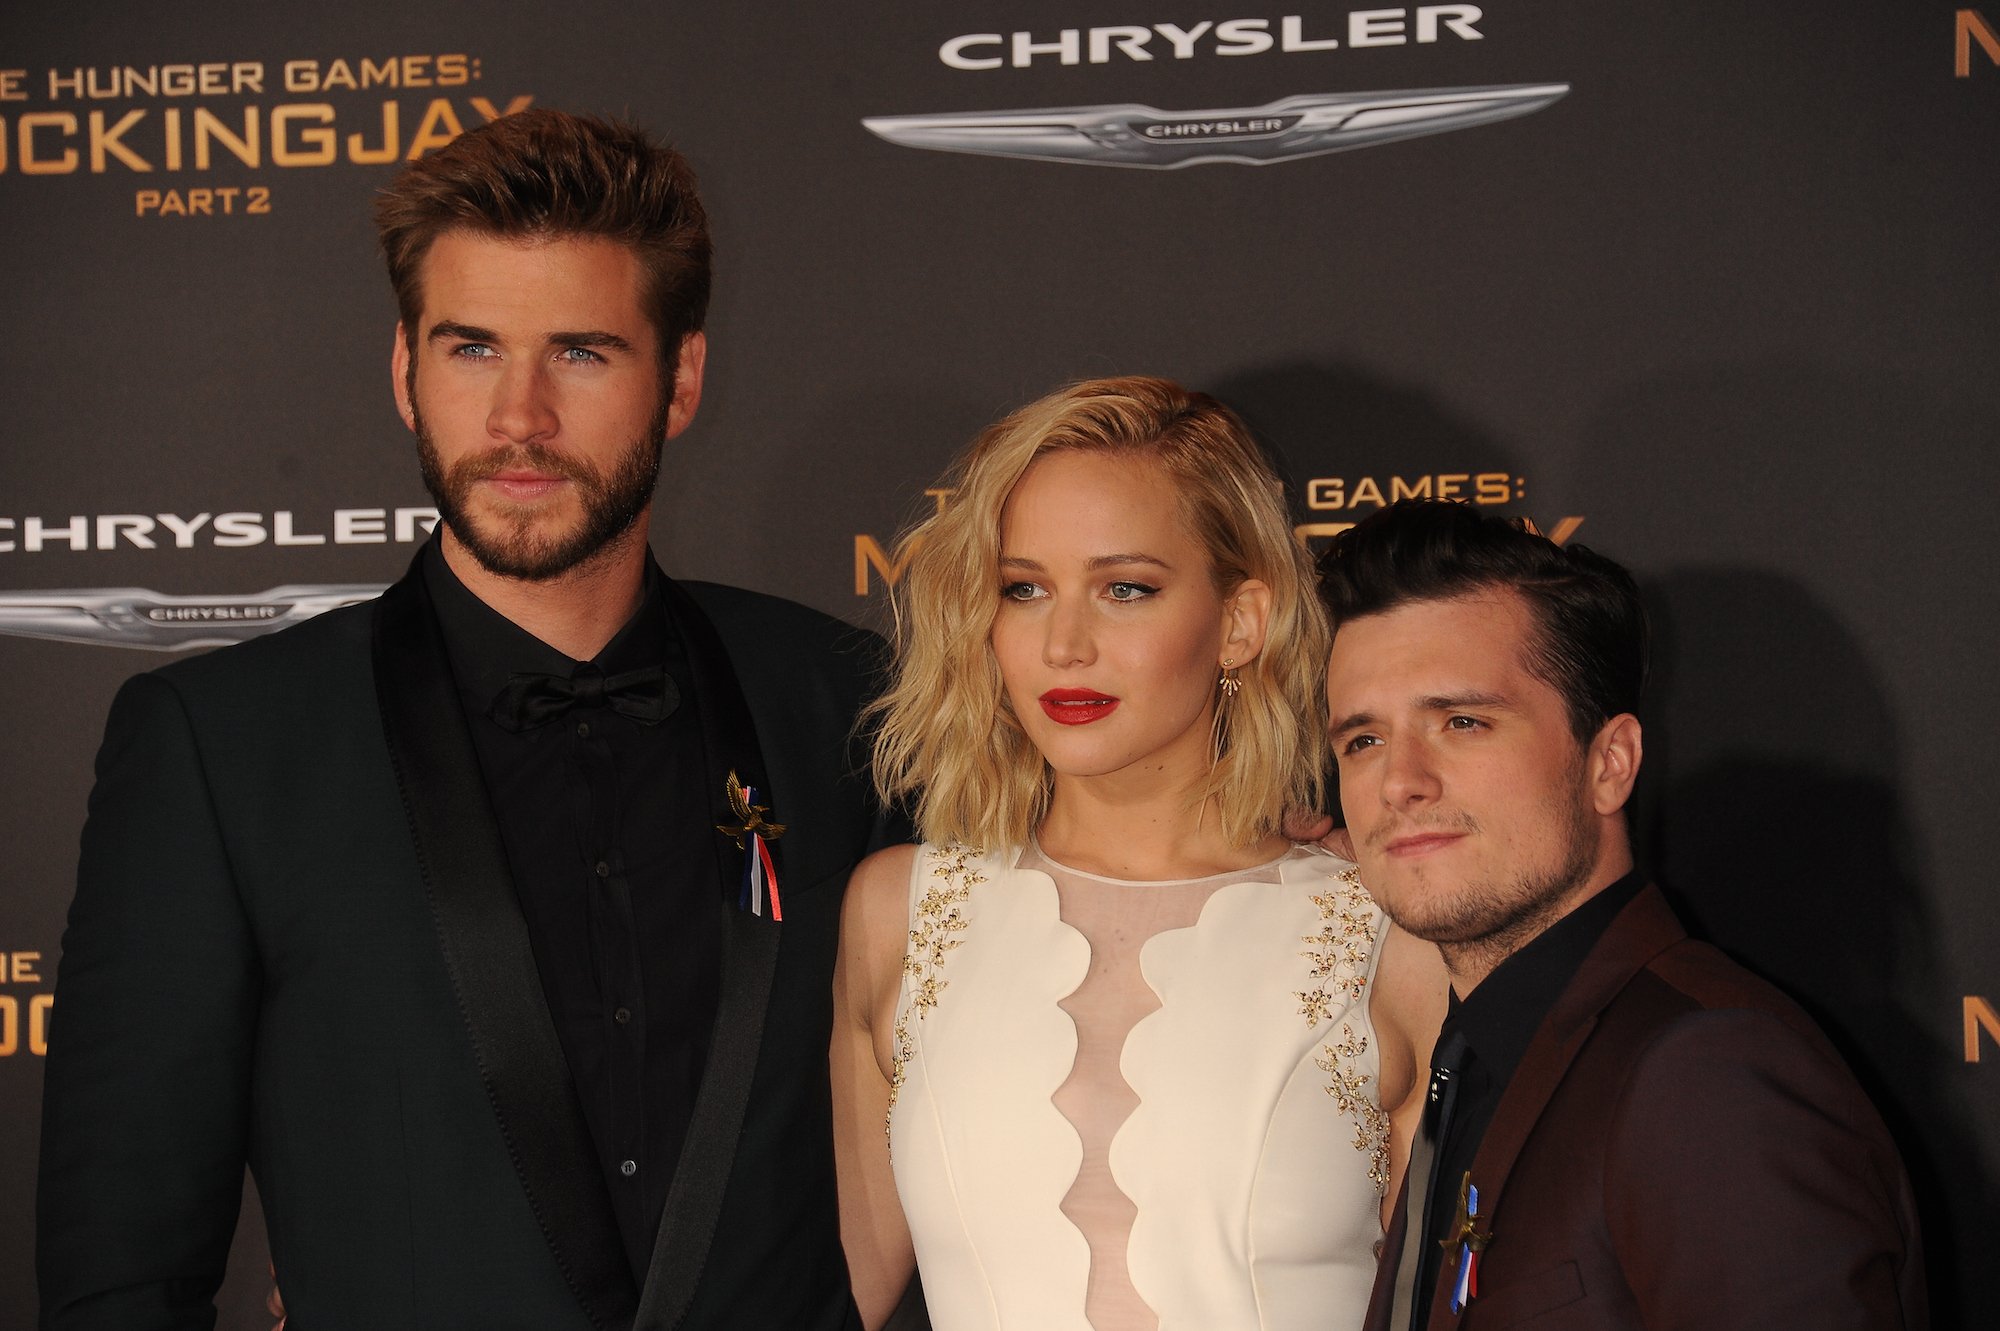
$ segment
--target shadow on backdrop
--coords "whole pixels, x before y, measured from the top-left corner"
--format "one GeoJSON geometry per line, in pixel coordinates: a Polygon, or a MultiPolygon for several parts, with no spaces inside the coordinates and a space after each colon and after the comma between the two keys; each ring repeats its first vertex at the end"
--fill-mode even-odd
{"type": "Polygon", "coordinates": [[[1688,568],[1647,581],[1656,634],[1646,765],[1654,777],[1634,815],[1650,858],[1691,927],[1797,998],[1839,1046],[1888,1123],[1916,1186],[1930,1271],[1935,1326],[1962,1325],[1953,1256],[1970,1237],[1956,1232],[1950,1197],[1989,1193],[1971,1122],[1942,1073],[1958,1056],[1940,1037],[1934,1014],[1952,1009],[1954,997],[1941,991],[1936,912],[1904,808],[1897,728],[1880,683],[1842,623],[1798,584],[1766,572],[1736,568],[1688,568]]]}

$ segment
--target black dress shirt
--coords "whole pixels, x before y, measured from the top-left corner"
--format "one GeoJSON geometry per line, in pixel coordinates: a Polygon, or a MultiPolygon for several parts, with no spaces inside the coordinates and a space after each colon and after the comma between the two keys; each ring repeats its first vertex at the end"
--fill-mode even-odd
{"type": "Polygon", "coordinates": [[[531,937],[541,985],[598,1158],[635,1279],[643,1281],[702,1075],[718,1000],[721,903],[705,795],[699,711],[684,647],[665,609],[658,569],[649,563],[643,604],[591,662],[577,662],[523,630],[476,598],[451,572],[434,542],[425,554],[424,577],[439,620],[466,720],[531,937]],[[649,726],[608,706],[581,705],[541,725],[511,731],[489,715],[495,700],[516,673],[534,672],[578,679],[661,665],[680,700],[664,719],[649,726]]]}
{"type": "MultiPolygon", "coordinates": [[[[1454,1029],[1463,1035],[1467,1045],[1455,1073],[1457,1084],[1450,1121],[1436,1153],[1436,1172],[1421,1226],[1411,1223],[1406,1233],[1426,1235],[1412,1305],[1414,1327],[1425,1326],[1444,1251],[1440,1244],[1455,1222],[1461,1182],[1471,1167],[1496,1107],[1540,1025],[1611,922],[1648,881],[1635,870],[1598,892],[1505,959],[1463,1000],[1452,992],[1438,1044],[1454,1029]]],[[[1410,1206],[1420,1205],[1423,1180],[1411,1180],[1410,1206]]]]}

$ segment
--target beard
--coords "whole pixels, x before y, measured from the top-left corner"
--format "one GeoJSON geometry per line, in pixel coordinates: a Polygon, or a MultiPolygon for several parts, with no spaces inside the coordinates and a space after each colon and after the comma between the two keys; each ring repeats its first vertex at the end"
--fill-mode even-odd
{"type": "MultiPolygon", "coordinates": [[[[1584,768],[1580,761],[1568,782],[1551,793],[1545,810],[1559,834],[1553,863],[1523,868],[1507,879],[1486,878],[1464,883],[1448,894],[1416,892],[1390,912],[1397,925],[1410,934],[1437,944],[1449,963],[1456,956],[1502,959],[1553,923],[1574,891],[1586,882],[1597,863],[1602,833],[1583,790],[1584,768]]],[[[1477,834],[1481,826],[1471,814],[1460,812],[1424,826],[1477,834]]],[[[1413,829],[1406,825],[1394,829],[1394,835],[1405,835],[1413,829]]],[[[1390,839],[1387,831],[1371,841],[1390,839]]]]}
{"type": "Polygon", "coordinates": [[[495,575],[530,581],[547,581],[589,564],[630,533],[653,499],[667,426],[667,403],[663,400],[643,436],[630,442],[605,474],[582,459],[533,443],[509,445],[463,458],[447,469],[417,407],[412,383],[410,401],[422,477],[445,525],[483,569],[495,575]],[[477,483],[521,464],[571,483],[584,511],[566,530],[538,531],[536,514],[526,509],[496,514],[483,524],[471,511],[477,483]]]}

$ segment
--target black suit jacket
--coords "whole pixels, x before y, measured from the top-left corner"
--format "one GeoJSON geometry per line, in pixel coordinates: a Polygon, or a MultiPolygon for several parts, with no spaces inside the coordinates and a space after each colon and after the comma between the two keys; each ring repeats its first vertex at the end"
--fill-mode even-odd
{"type": "MultiPolygon", "coordinates": [[[[1500,1331],[1508,1327],[1614,1329],[1920,1328],[1929,1325],[1922,1259],[1908,1179],[1882,1121],[1826,1038],[1794,1003],[1707,944],[1690,940],[1657,889],[1647,888],[1616,917],[1542,1023],[1508,1086],[1476,1153],[1472,1171],[1490,1243],[1479,1262],[1477,1295],[1456,1315],[1447,1294],[1458,1264],[1456,1251],[1441,1264],[1426,1331],[1500,1331]]],[[[1406,1178],[1365,1324],[1369,1331],[1388,1331],[1391,1294],[1411,1197],[1406,1178]]]]}
{"type": "MultiPolygon", "coordinates": [[[[136,677],[121,690],[106,728],[52,1014],[38,1205],[38,1272],[45,1327],[208,1328],[248,1161],[263,1197],[273,1257],[295,1328],[847,1328],[854,1320],[837,1233],[825,1064],[839,901],[848,870],[884,833],[848,737],[875,666],[871,637],[790,602],[710,585],[669,586],[696,677],[719,822],[728,769],[759,785],[788,831],[778,844],[784,922],[747,915],[717,893],[725,955],[713,1046],[649,1273],[632,1279],[542,992],[528,937],[421,578],[412,573],[373,603],[327,614],[295,629],[136,677]]],[[[742,853],[718,833],[718,882],[733,882],[742,853]]]]}

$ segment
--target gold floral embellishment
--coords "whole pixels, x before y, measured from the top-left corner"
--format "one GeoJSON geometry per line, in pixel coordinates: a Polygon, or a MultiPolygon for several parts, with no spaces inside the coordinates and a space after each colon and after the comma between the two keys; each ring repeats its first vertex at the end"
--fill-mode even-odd
{"type": "Polygon", "coordinates": [[[1376,915],[1372,900],[1361,885],[1357,869],[1349,868],[1339,874],[1340,889],[1311,897],[1319,912],[1322,926],[1319,934],[1302,937],[1309,949],[1302,954],[1310,961],[1309,976],[1319,984],[1311,991],[1299,991],[1300,1011],[1310,1029],[1329,1019],[1337,995],[1349,1005],[1360,1000],[1366,988],[1368,968],[1376,941],[1376,915]]]}
{"type": "Polygon", "coordinates": [[[1368,1091],[1372,1076],[1357,1070],[1356,1063],[1368,1051],[1368,1036],[1356,1034],[1350,1025],[1343,1023],[1340,1042],[1325,1046],[1315,1063],[1332,1078],[1326,1089],[1340,1112],[1354,1119],[1356,1126],[1353,1147],[1369,1157],[1369,1177],[1379,1195],[1385,1195],[1389,1177],[1389,1115],[1368,1091]]]}
{"type": "MultiPolygon", "coordinates": [[[[1313,989],[1298,992],[1301,1014],[1311,1029],[1330,1019],[1337,1002],[1342,1011],[1361,1001],[1367,988],[1368,970],[1378,941],[1379,915],[1353,867],[1338,874],[1339,889],[1312,896],[1323,926],[1318,934],[1304,937],[1310,978],[1318,982],[1313,989]]],[[[1332,1078],[1326,1088],[1338,1110],[1356,1122],[1355,1148],[1369,1157],[1369,1176],[1379,1195],[1386,1192],[1389,1173],[1389,1117],[1369,1091],[1372,1075],[1358,1070],[1358,1060],[1368,1052],[1369,1038],[1343,1022],[1339,1041],[1325,1045],[1315,1063],[1332,1078]]]]}
{"type": "Polygon", "coordinates": [[[945,955],[963,942],[958,936],[968,925],[961,909],[974,886],[987,880],[971,864],[984,852],[956,844],[929,848],[932,880],[919,896],[903,962],[909,998],[899,1014],[893,1034],[894,1051],[885,1132],[893,1139],[889,1121],[905,1078],[905,1064],[916,1055],[909,1024],[912,1013],[920,1021],[936,1005],[947,983],[941,976],[945,955]]]}

